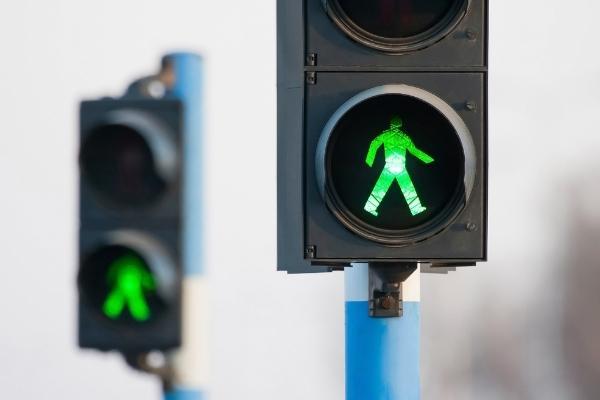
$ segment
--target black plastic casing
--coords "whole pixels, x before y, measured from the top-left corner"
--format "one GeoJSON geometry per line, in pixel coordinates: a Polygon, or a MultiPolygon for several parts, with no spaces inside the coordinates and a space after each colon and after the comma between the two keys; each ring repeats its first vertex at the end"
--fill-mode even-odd
{"type": "MultiPolygon", "coordinates": [[[[181,346],[182,324],[181,301],[182,261],[181,257],[182,237],[182,179],[181,168],[178,168],[176,175],[171,181],[165,194],[154,203],[148,206],[132,208],[120,207],[104,199],[96,193],[84,176],[80,173],[79,192],[80,196],[79,257],[80,271],[84,258],[104,244],[107,237],[115,232],[127,231],[141,234],[157,242],[166,252],[171,260],[176,283],[172,288],[169,305],[157,319],[148,323],[135,325],[124,325],[109,320],[100,314],[98,309],[92,306],[79,284],[78,338],[80,347],[106,351],[115,350],[125,354],[137,354],[155,350],[169,350],[181,346]]],[[[80,109],[80,142],[82,143],[94,128],[105,123],[109,114],[117,110],[129,110],[147,113],[167,127],[178,154],[182,155],[182,106],[179,100],[132,99],[124,98],[82,102],[80,109]]]]}
{"type": "Polygon", "coordinates": [[[487,119],[487,16],[488,0],[470,0],[466,13],[452,32],[434,44],[424,49],[404,54],[389,54],[369,48],[357,42],[341,31],[328,15],[322,0],[289,1],[277,0],[277,51],[278,59],[277,82],[278,104],[278,269],[292,273],[325,272],[345,267],[354,262],[428,262],[455,266],[470,265],[487,259],[487,167],[488,160],[487,119]],[[451,105],[468,127],[475,145],[477,159],[475,183],[468,203],[452,224],[440,233],[422,242],[402,247],[391,247],[367,240],[347,230],[328,209],[318,190],[315,171],[315,151],[323,128],[332,114],[348,99],[369,88],[388,84],[406,84],[427,90],[451,105]]]}

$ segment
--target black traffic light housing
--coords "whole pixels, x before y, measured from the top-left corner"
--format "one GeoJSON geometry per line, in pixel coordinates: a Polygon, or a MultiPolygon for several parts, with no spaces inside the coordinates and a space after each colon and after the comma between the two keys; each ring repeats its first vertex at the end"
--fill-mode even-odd
{"type": "Polygon", "coordinates": [[[182,145],[182,106],[179,100],[166,98],[156,99],[141,93],[133,86],[124,97],[116,99],[104,99],[82,102],[80,110],[80,217],[78,286],[79,290],[79,345],[84,348],[119,351],[127,355],[176,348],[181,344],[181,296],[182,262],[181,258],[182,200],[182,169],[180,164],[182,145]],[[129,299],[117,301],[116,311],[110,317],[108,299],[117,279],[111,265],[125,257],[135,257],[143,266],[134,270],[133,279],[139,279],[148,291],[145,299],[148,310],[138,310],[137,318],[129,299]]]}
{"type": "MultiPolygon", "coordinates": [[[[417,18],[394,25],[393,16],[382,14],[384,20],[392,19],[390,30],[417,29],[404,37],[388,38],[372,34],[365,27],[375,30],[380,28],[370,20],[368,8],[378,3],[349,0],[306,0],[299,2],[278,0],[278,269],[292,273],[323,272],[348,266],[353,262],[425,262],[448,266],[471,265],[487,258],[487,0],[430,1],[412,2],[415,7],[429,7],[427,15],[433,15],[436,6],[443,11],[434,22],[417,18]],[[339,184],[335,181],[330,153],[336,145],[327,135],[341,126],[344,116],[357,112],[358,106],[387,95],[392,104],[401,104],[408,99],[430,105],[451,124],[462,143],[460,170],[464,177],[457,187],[460,193],[455,211],[440,209],[437,225],[413,234],[420,227],[390,231],[373,229],[371,216],[355,218],[356,210],[350,212],[336,194],[339,184]],[[350,16],[367,19],[357,24],[350,16]],[[419,33],[419,24],[428,29],[419,33]]],[[[417,145],[426,150],[433,132],[427,132],[427,117],[416,113],[404,124],[409,134],[422,133],[423,138],[413,137],[417,145]]],[[[392,113],[379,118],[374,107],[372,135],[385,129],[392,113]]],[[[357,187],[363,174],[346,161],[341,161],[350,174],[357,174],[357,187]]],[[[404,0],[386,1],[399,7],[396,14],[402,18],[404,0]]],[[[361,132],[353,132],[352,127],[346,129],[346,135],[360,139],[361,132]]],[[[378,169],[384,165],[381,152],[378,161],[378,169]]],[[[418,184],[418,174],[415,166],[413,180],[418,184]]],[[[443,149],[438,149],[440,164],[444,154],[443,149]]],[[[357,131],[364,118],[354,125],[357,131]]]]}

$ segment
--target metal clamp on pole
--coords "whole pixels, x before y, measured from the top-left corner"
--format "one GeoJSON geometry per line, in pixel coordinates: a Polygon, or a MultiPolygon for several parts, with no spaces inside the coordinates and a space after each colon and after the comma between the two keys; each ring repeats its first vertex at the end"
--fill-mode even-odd
{"type": "Polygon", "coordinates": [[[417,263],[403,263],[399,264],[381,263],[368,263],[369,277],[369,316],[375,318],[388,318],[401,317],[403,314],[402,297],[402,284],[418,267],[417,263]]]}
{"type": "Polygon", "coordinates": [[[127,353],[123,354],[126,363],[133,369],[140,372],[153,375],[159,378],[164,392],[168,392],[172,390],[174,386],[174,372],[172,366],[169,365],[167,361],[166,356],[163,352],[152,352],[148,353],[127,353]]]}

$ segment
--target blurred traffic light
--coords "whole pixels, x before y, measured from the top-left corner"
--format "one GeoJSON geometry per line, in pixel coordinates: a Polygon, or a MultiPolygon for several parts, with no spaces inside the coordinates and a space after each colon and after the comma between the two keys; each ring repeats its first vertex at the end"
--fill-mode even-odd
{"type": "Polygon", "coordinates": [[[157,77],[135,83],[122,98],[83,101],[80,113],[80,258],[78,278],[79,295],[79,342],[82,347],[104,350],[118,350],[125,354],[135,354],[156,350],[165,350],[179,347],[181,340],[182,219],[182,170],[183,108],[180,100],[169,95],[168,85],[157,77]],[[149,83],[165,85],[165,95],[153,97],[142,89],[149,83]]]}
{"type": "Polygon", "coordinates": [[[88,303],[95,309],[99,316],[123,324],[136,324],[159,320],[170,307],[177,306],[173,295],[177,293],[175,273],[176,269],[166,252],[160,249],[158,243],[152,243],[150,238],[134,232],[121,231],[113,234],[112,240],[99,245],[82,260],[80,276],[80,288],[88,303]]]}
{"type": "Polygon", "coordinates": [[[379,0],[367,2],[355,0],[307,0],[305,5],[279,0],[278,6],[278,267],[289,272],[319,272],[347,266],[353,262],[427,262],[439,265],[469,265],[486,258],[487,196],[487,2],[460,0],[379,0]]]}

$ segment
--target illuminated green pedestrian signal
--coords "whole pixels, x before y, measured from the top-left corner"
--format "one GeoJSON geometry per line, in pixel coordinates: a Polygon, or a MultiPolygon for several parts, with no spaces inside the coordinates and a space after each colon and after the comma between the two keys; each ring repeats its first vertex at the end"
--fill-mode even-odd
{"type": "Polygon", "coordinates": [[[146,321],[150,318],[151,312],[146,297],[146,293],[151,292],[155,292],[156,288],[153,276],[144,265],[142,261],[137,257],[133,255],[127,255],[118,259],[109,267],[107,280],[111,290],[103,305],[103,311],[106,316],[112,319],[120,317],[126,309],[134,319],[141,322],[146,321]]]}
{"type": "MultiPolygon", "coordinates": [[[[455,116],[434,98],[429,99],[401,93],[386,93],[389,87],[371,89],[373,96],[358,95],[334,114],[324,129],[319,142],[316,161],[317,177],[320,181],[322,195],[331,211],[343,225],[359,235],[374,241],[394,245],[410,244],[433,235],[446,227],[464,206],[466,191],[465,183],[470,179],[465,166],[472,163],[465,155],[472,153],[467,137],[449,120],[455,116]]],[[[411,89],[417,94],[424,93],[416,89],[411,89]]]]}
{"type": "Polygon", "coordinates": [[[366,160],[367,166],[372,167],[378,150],[382,145],[384,147],[385,157],[385,166],[370,195],[365,205],[364,210],[378,217],[377,209],[394,181],[398,182],[405,200],[409,207],[411,213],[414,217],[427,209],[422,205],[416,189],[407,170],[406,163],[407,151],[418,159],[427,164],[431,163],[435,160],[430,156],[417,148],[411,139],[409,135],[402,130],[402,120],[398,116],[391,119],[390,128],[382,133],[373,140],[370,145],[366,160]]]}
{"type": "Polygon", "coordinates": [[[126,240],[132,240],[132,244],[110,244],[98,246],[82,260],[79,282],[86,305],[90,306],[96,318],[104,322],[110,321],[113,326],[132,327],[160,320],[168,310],[172,300],[174,276],[161,249],[151,247],[148,242],[146,247],[137,248],[137,240],[143,244],[144,237],[124,236],[126,240]]]}

